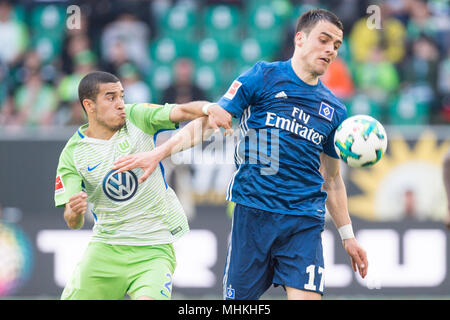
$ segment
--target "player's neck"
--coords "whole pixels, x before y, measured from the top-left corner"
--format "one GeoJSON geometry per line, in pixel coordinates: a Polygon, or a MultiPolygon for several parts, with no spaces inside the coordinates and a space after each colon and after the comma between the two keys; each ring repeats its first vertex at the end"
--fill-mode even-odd
{"type": "Polygon", "coordinates": [[[99,124],[95,122],[89,122],[89,127],[85,130],[84,134],[89,137],[92,138],[104,140],[109,140],[116,132],[99,124]]]}
{"type": "Polygon", "coordinates": [[[299,58],[294,54],[294,55],[291,60],[291,65],[296,75],[304,82],[309,85],[316,85],[318,84],[319,76],[316,74],[309,71],[308,72],[308,68],[305,65],[303,59],[299,58]]]}

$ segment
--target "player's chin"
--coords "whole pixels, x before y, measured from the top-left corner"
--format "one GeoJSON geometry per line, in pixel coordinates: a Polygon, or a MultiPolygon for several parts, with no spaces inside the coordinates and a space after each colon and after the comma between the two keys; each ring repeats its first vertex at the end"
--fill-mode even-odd
{"type": "Polygon", "coordinates": [[[328,64],[326,65],[320,65],[316,66],[315,71],[315,72],[318,76],[322,76],[326,72],[328,68],[328,64]]]}
{"type": "Polygon", "coordinates": [[[119,120],[115,123],[111,125],[111,129],[114,129],[112,130],[117,131],[121,129],[125,124],[125,119],[121,119],[119,120]]]}

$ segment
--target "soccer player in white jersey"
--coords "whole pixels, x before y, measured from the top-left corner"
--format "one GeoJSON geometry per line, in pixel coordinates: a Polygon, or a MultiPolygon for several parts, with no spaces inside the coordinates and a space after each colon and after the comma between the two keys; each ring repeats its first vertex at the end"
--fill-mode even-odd
{"type": "Polygon", "coordinates": [[[151,174],[138,169],[118,173],[112,168],[115,160],[129,154],[154,150],[157,132],[178,128],[178,122],[190,121],[176,136],[194,136],[194,129],[200,125],[205,131],[208,119],[201,110],[207,101],[196,101],[181,105],[170,104],[154,105],[146,103],[125,105],[123,99],[124,91],[121,83],[117,77],[109,73],[97,71],[87,75],[81,80],[78,90],[80,101],[87,115],[88,123],[80,127],[67,143],[60,156],[56,175],[55,194],[55,206],[64,208],[64,218],[69,228],[76,229],[83,227],[88,201],[93,205],[92,213],[95,219],[94,232],[87,249],[62,294],[61,299],[122,299],[127,294],[133,299],[170,299],[172,290],[172,276],[176,263],[175,255],[172,243],[190,230],[183,209],[174,192],[166,183],[162,164],[151,174]]]}

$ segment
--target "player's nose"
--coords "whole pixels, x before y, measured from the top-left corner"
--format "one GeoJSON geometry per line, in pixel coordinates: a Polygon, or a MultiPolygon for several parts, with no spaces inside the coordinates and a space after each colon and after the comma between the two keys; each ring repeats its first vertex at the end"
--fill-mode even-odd
{"type": "Polygon", "coordinates": [[[333,55],[337,52],[336,51],[333,44],[331,44],[327,46],[326,45],[325,52],[328,55],[333,55]]]}
{"type": "Polygon", "coordinates": [[[119,101],[116,105],[115,107],[117,108],[115,109],[122,110],[126,107],[125,106],[123,101],[119,101]]]}

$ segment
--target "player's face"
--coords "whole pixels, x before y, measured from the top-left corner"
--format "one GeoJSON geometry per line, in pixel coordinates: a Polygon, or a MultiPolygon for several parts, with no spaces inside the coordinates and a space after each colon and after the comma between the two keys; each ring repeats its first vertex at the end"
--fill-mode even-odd
{"type": "Polygon", "coordinates": [[[319,21],[308,34],[304,32],[297,32],[295,40],[296,46],[298,47],[301,59],[305,62],[305,66],[309,72],[317,76],[323,75],[332,61],[336,58],[339,48],[342,43],[343,33],[337,26],[327,21],[319,21]]]}
{"type": "Polygon", "coordinates": [[[95,105],[94,118],[97,123],[112,131],[118,131],[125,123],[125,107],[123,98],[124,92],[121,82],[117,82],[115,83],[105,83],[99,84],[99,92],[96,99],[95,105]]]}

